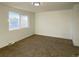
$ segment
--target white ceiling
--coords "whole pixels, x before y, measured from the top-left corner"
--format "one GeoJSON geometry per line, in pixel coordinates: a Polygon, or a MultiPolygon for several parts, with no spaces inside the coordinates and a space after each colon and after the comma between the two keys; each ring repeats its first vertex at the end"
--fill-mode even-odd
{"type": "Polygon", "coordinates": [[[39,7],[34,6],[33,7],[32,2],[3,2],[3,4],[13,7],[20,9],[27,10],[25,11],[38,12],[42,12],[47,11],[58,10],[67,9],[71,9],[72,8],[74,4],[78,4],[78,2],[41,2],[39,7]]]}

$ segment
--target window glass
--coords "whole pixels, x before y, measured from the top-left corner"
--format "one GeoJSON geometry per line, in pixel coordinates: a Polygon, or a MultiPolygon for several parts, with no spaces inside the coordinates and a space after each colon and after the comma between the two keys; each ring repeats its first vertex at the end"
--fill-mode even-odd
{"type": "Polygon", "coordinates": [[[9,30],[14,30],[19,29],[20,19],[19,21],[20,17],[19,14],[14,12],[9,12],[9,30]]]}
{"type": "Polygon", "coordinates": [[[28,16],[22,15],[18,14],[20,13],[13,12],[9,12],[9,30],[14,30],[24,28],[28,28],[29,26],[28,16]]]}
{"type": "Polygon", "coordinates": [[[29,27],[28,16],[21,15],[21,28],[28,28],[29,27]]]}

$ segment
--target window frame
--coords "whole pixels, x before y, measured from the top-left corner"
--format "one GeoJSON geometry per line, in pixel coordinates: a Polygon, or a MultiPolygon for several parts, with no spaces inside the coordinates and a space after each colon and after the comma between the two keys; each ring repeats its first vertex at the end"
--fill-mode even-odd
{"type": "MultiPolygon", "coordinates": [[[[10,11],[9,12],[8,17],[9,15],[8,19],[9,25],[9,31],[17,30],[27,28],[29,28],[29,16],[27,15],[19,14],[18,12],[10,11]],[[11,21],[11,17],[10,13],[18,14],[19,18],[17,19],[19,19],[18,22],[19,26],[16,28],[10,28],[11,24],[10,25],[11,21]],[[26,24],[27,22],[26,26],[23,27],[22,25],[24,24],[21,24],[22,20],[21,18],[24,17],[28,17],[26,18],[27,20],[26,24]]],[[[15,16],[15,15],[14,14],[14,16],[15,16]]],[[[17,18],[17,17],[16,16],[16,18],[17,18]]]]}

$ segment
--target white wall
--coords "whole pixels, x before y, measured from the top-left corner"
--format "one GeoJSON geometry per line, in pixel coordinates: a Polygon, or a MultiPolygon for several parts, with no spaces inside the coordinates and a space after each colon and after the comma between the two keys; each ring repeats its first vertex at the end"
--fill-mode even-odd
{"type": "Polygon", "coordinates": [[[17,9],[6,6],[2,5],[0,5],[0,48],[5,46],[9,44],[9,43],[13,43],[20,40],[33,34],[34,34],[34,13],[30,12],[24,11],[17,9]],[[28,15],[29,17],[30,28],[21,29],[19,30],[9,31],[9,27],[8,24],[9,26],[8,21],[8,13],[9,11],[13,11],[17,12],[21,14],[28,15]]]}
{"type": "Polygon", "coordinates": [[[73,13],[73,23],[72,21],[73,27],[73,42],[75,46],[79,46],[79,4],[75,5],[74,4],[73,13]]]}
{"type": "Polygon", "coordinates": [[[79,46],[79,32],[78,34],[79,30],[79,25],[78,27],[79,21],[79,11],[78,13],[79,9],[79,5],[75,5],[73,9],[74,10],[65,10],[51,11],[46,12],[36,13],[36,18],[34,21],[34,15],[35,15],[34,13],[21,10],[6,6],[2,5],[0,5],[0,48],[5,46],[9,44],[10,43],[12,43],[20,40],[31,35],[35,33],[36,34],[44,35],[48,36],[57,37],[71,39],[73,39],[73,42],[75,46],[79,46]],[[9,11],[13,11],[17,12],[21,14],[27,15],[29,16],[30,28],[26,29],[15,30],[13,31],[9,31],[8,24],[8,13],[9,11]],[[72,37],[72,33],[73,31],[73,35],[72,37]],[[73,13],[73,17],[72,15],[73,13]]]}
{"type": "Polygon", "coordinates": [[[56,11],[50,11],[46,12],[36,13],[35,27],[35,33],[37,34],[44,35],[48,36],[57,37],[63,38],[72,39],[72,33],[71,29],[72,31],[71,27],[72,15],[72,10],[60,10],[56,11]]]}

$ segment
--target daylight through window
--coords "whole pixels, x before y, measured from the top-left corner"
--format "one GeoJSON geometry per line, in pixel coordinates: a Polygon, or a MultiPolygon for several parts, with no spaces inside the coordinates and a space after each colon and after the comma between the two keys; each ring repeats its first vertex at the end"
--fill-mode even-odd
{"type": "Polygon", "coordinates": [[[28,28],[29,27],[28,16],[20,15],[19,13],[13,12],[9,12],[9,30],[15,30],[23,28],[28,28]]]}

